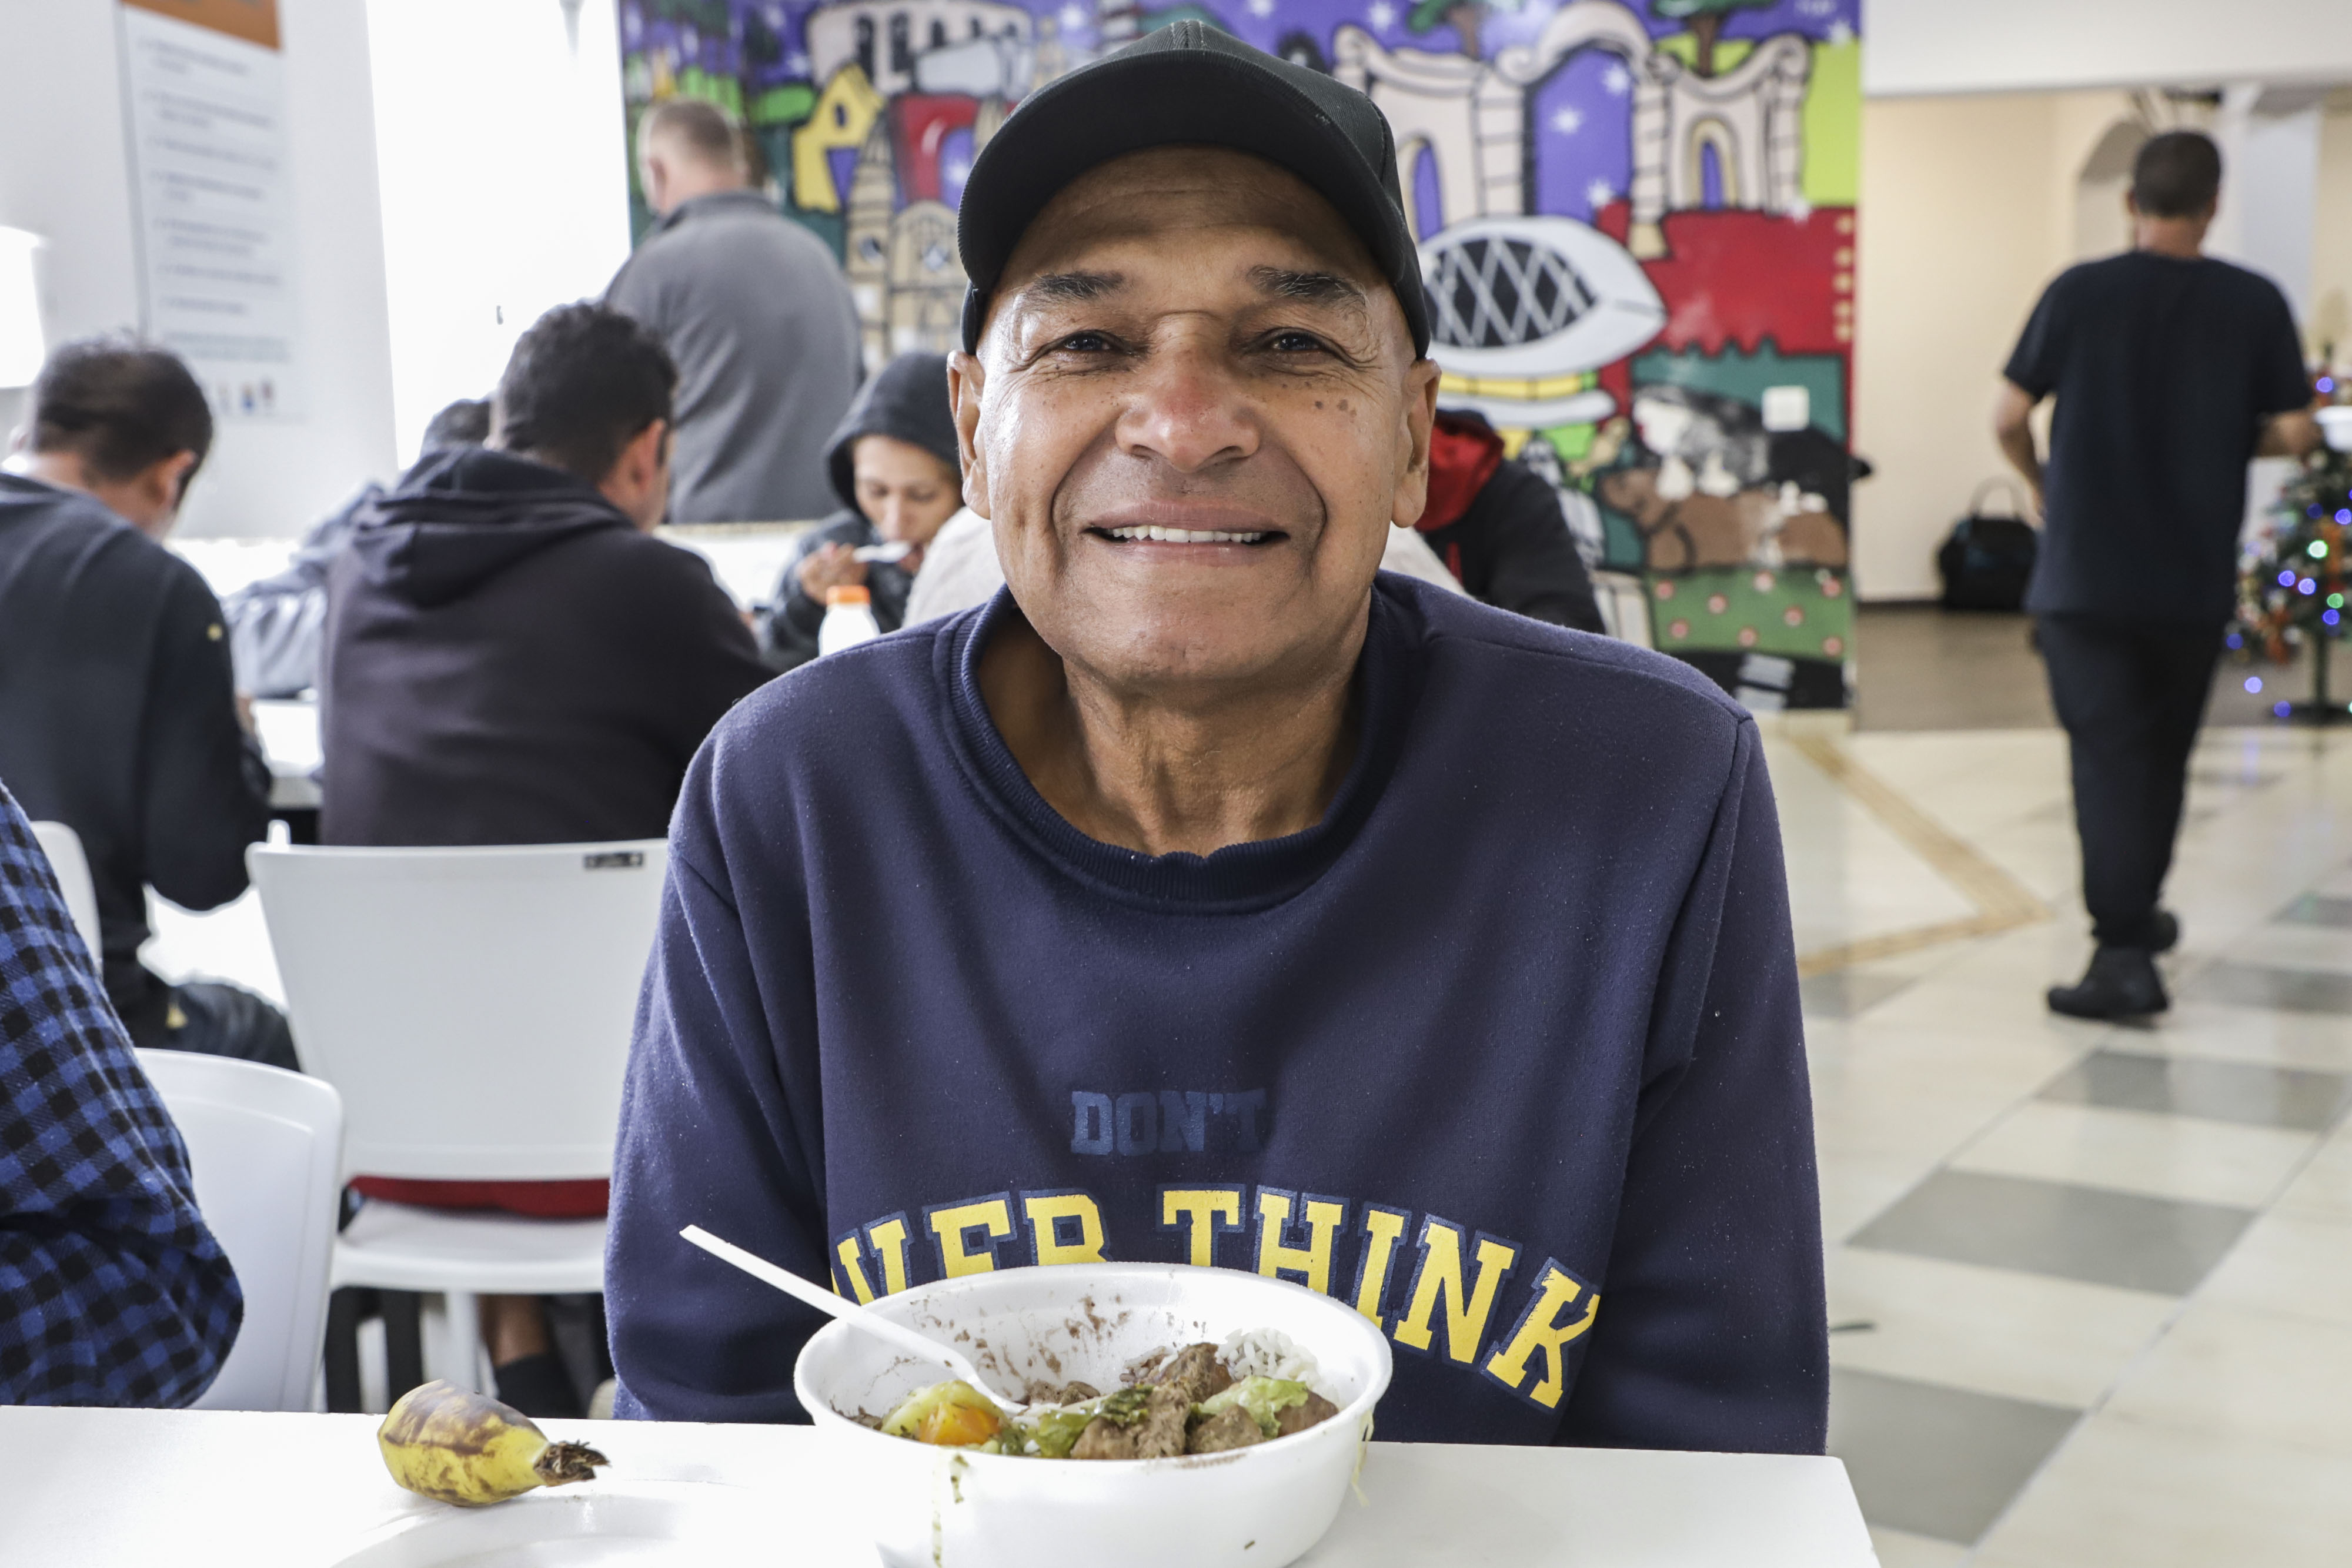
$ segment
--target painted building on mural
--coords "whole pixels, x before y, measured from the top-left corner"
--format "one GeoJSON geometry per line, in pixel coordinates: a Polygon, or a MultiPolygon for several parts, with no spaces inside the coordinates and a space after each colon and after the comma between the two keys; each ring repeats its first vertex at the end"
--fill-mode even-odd
{"type": "Polygon", "coordinates": [[[1848,562],[1853,287],[1860,108],[1858,0],[1223,0],[1223,8],[1104,0],[621,0],[629,113],[674,92],[706,95],[740,111],[764,152],[780,206],[833,245],[853,286],[870,364],[908,349],[953,347],[964,283],[954,247],[954,213],[974,154],[1025,93],[1109,48],[1175,19],[1198,18],[1363,89],[1391,121],[1432,299],[1443,405],[1477,410],[1559,491],[1569,528],[1604,586],[1616,631],[1691,661],[1756,707],[1842,706],[1853,635],[1848,562]]]}

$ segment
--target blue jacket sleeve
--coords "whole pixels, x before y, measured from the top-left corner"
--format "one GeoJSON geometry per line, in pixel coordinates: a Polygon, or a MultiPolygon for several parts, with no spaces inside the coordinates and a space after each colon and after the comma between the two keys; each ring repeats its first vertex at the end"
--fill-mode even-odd
{"type": "Polygon", "coordinates": [[[679,802],[661,920],[642,994],[625,1090],[610,1208],[604,1294],[617,1384],[616,1416],[710,1423],[804,1420],[791,1386],[798,1350],[823,1321],[819,1314],[691,1247],[677,1233],[694,1223],[813,1281],[830,1281],[824,1246],[820,1103],[808,1043],[814,1037],[813,974],[804,929],[779,953],[762,927],[763,967],[755,977],[741,913],[719,867],[762,861],[765,879],[788,888],[794,879],[769,855],[737,847],[721,856],[712,812],[715,744],[698,757],[679,802]]]}
{"type": "Polygon", "coordinates": [[[1746,722],[1700,867],[1685,900],[1661,974],[1616,1233],[1586,1354],[1556,1440],[1562,1445],[1820,1454],[1825,1446],[1828,1395],[1826,1312],[1809,1082],[1777,813],[1758,733],[1746,722]]]}
{"type": "Polygon", "coordinates": [[[0,789],[0,1403],[184,1406],[208,1387],[236,1341],[242,1316],[241,1292],[228,1261],[196,1210],[187,1155],[160,1097],[143,1075],[66,912],[48,867],[15,801],[0,789]]]}

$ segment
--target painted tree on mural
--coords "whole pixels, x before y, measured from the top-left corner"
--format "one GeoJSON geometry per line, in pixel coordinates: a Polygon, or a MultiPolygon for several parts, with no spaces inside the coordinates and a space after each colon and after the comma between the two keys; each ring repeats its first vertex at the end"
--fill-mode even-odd
{"type": "Polygon", "coordinates": [[[1731,13],[1738,10],[1769,8],[1776,0],[1650,0],[1653,12],[1663,18],[1684,22],[1695,43],[1694,70],[1697,76],[1710,78],[1716,74],[1715,53],[1723,26],[1731,13]]]}
{"type": "Polygon", "coordinates": [[[1496,8],[1513,14],[1522,9],[1527,0],[1419,0],[1406,19],[1409,31],[1416,35],[1425,34],[1442,23],[1454,26],[1462,53],[1474,58],[1481,56],[1481,34],[1484,18],[1496,8]]]}

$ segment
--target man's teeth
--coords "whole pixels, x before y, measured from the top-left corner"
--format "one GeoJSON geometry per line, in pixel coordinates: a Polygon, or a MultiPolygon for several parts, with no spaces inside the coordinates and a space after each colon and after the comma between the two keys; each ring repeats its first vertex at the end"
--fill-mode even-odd
{"type": "Polygon", "coordinates": [[[1265,531],[1193,530],[1151,526],[1113,528],[1106,530],[1111,538],[1129,541],[1146,540],[1188,544],[1247,544],[1259,542],[1268,536],[1265,531]]]}

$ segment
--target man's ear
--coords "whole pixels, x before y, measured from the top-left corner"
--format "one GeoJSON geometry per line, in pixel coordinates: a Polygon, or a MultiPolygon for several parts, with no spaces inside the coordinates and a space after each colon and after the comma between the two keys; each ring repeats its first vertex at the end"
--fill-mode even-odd
{"type": "Polygon", "coordinates": [[[1398,437],[1400,464],[1391,519],[1394,526],[1409,527],[1418,521],[1427,505],[1431,456],[1440,371],[1434,361],[1422,358],[1409,369],[1398,437]]]}
{"type": "Polygon", "coordinates": [[[949,391],[962,469],[961,492],[965,505],[978,516],[989,519],[988,481],[984,454],[976,438],[986,373],[984,368],[975,356],[960,350],[948,355],[949,391]]]}

